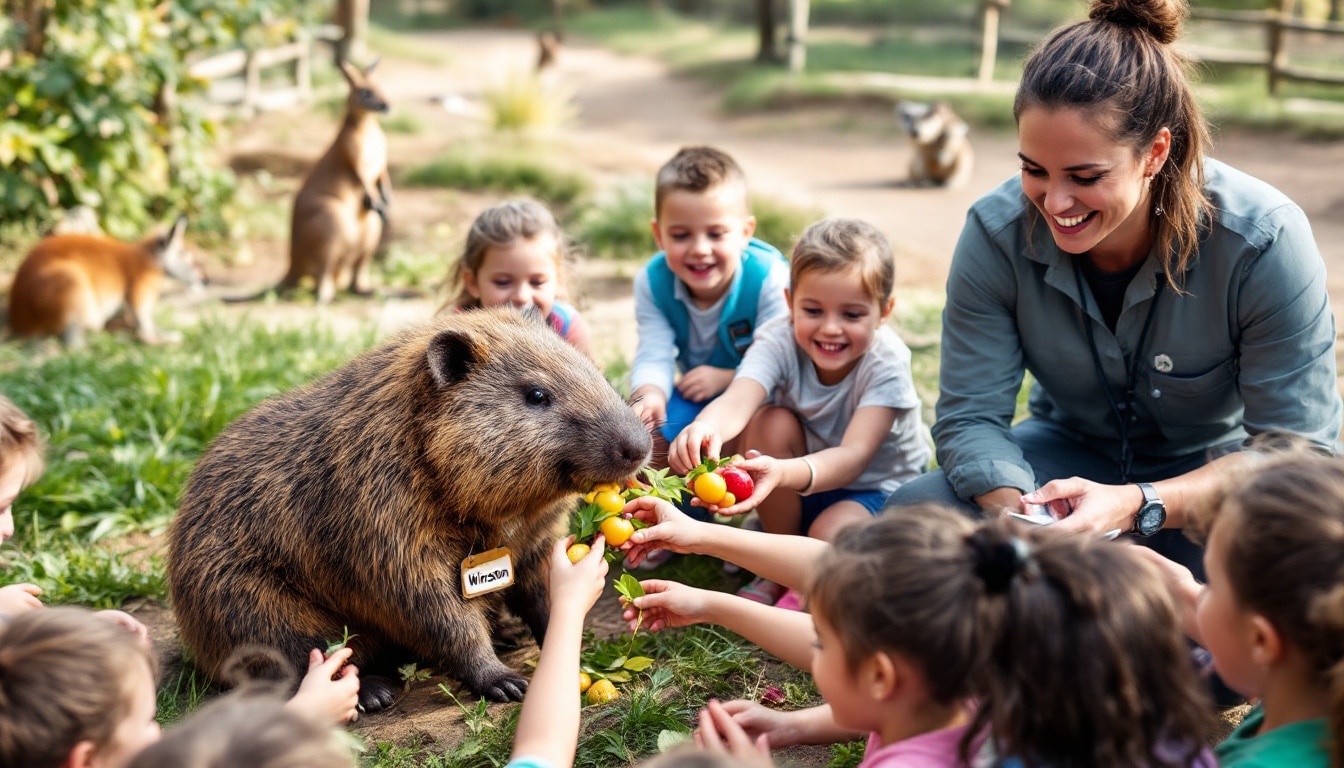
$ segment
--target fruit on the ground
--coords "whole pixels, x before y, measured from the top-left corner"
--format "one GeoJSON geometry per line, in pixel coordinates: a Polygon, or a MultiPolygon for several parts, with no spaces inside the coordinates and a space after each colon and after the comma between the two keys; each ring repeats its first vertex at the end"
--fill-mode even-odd
{"type": "Polygon", "coordinates": [[[737,497],[731,492],[726,492],[718,504],[719,507],[731,507],[737,503],[737,497]]]}
{"type": "Polygon", "coordinates": [[[604,490],[597,493],[594,499],[594,503],[604,512],[611,514],[617,514],[621,512],[625,504],[624,500],[619,493],[608,490],[604,490]]]}
{"type": "Polygon", "coordinates": [[[600,525],[600,530],[606,540],[607,544],[613,547],[618,547],[624,544],[634,532],[634,526],[630,521],[617,515],[603,520],[600,525]]]}
{"type": "Polygon", "coordinates": [[[589,704],[599,704],[611,701],[620,696],[619,692],[611,681],[604,678],[593,681],[586,693],[586,699],[589,704]]]}
{"type": "Polygon", "coordinates": [[[592,684],[591,677],[585,672],[579,672],[579,689],[581,694],[588,691],[592,684]]]}
{"type": "Polygon", "coordinates": [[[720,503],[727,491],[724,478],[720,475],[712,472],[706,472],[695,478],[693,490],[696,496],[703,502],[716,505],[720,503]]]}
{"type": "Polygon", "coordinates": [[[569,560],[573,563],[577,563],[589,553],[590,549],[589,545],[582,543],[575,543],[567,549],[566,554],[569,560]]]}
{"type": "Polygon", "coordinates": [[[754,484],[749,474],[744,470],[731,466],[725,466],[718,471],[724,479],[726,490],[738,500],[750,498],[754,488],[754,484]]]}

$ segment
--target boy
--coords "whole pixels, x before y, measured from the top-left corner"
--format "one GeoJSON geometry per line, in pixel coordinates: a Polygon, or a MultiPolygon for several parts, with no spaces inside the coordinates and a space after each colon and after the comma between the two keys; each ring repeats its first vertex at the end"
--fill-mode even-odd
{"type": "MultiPolygon", "coordinates": [[[[730,155],[708,146],[682,148],[657,174],[652,232],[660,251],[635,278],[635,303],[639,340],[631,375],[632,407],[649,428],[660,427],[663,449],[709,402],[728,387],[756,328],[787,313],[784,294],[789,278],[787,262],[776,248],[753,237],[756,221],[749,211],[745,175],[730,155]]],[[[655,456],[666,455],[656,445],[655,456]]]]}

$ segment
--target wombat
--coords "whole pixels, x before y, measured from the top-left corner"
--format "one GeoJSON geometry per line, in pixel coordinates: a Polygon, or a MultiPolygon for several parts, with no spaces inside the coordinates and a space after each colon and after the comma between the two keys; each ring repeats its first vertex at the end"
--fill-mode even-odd
{"type": "Polygon", "coordinates": [[[234,648],[255,643],[274,646],[301,671],[309,652],[348,635],[362,674],[360,700],[366,712],[388,707],[398,686],[383,675],[410,658],[455,676],[476,694],[496,701],[521,700],[528,680],[499,661],[492,646],[492,627],[503,605],[524,621],[540,644],[548,620],[547,565],[551,546],[563,533],[578,492],[627,477],[647,462],[652,450],[650,434],[592,363],[538,320],[506,307],[444,316],[372,350],[317,382],[261,404],[222,431],[195,467],[170,530],[168,576],[181,636],[201,669],[213,676],[234,648]],[[517,581],[502,591],[465,599],[460,568],[465,557],[501,547],[510,548],[517,581]]]}

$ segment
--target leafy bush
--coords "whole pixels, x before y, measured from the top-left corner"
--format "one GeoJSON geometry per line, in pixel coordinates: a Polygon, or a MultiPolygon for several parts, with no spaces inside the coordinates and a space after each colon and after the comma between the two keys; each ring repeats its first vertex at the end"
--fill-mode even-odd
{"type": "Polygon", "coordinates": [[[561,207],[574,203],[589,190],[585,176],[560,170],[516,152],[483,152],[478,148],[463,147],[451,151],[423,165],[415,167],[404,173],[398,182],[407,186],[444,187],[531,195],[548,204],[561,207]]]}
{"type": "Polygon", "coordinates": [[[130,238],[179,211],[192,215],[195,226],[224,231],[223,219],[234,188],[233,174],[210,161],[218,129],[187,97],[205,85],[185,76],[186,57],[243,43],[259,44],[292,33],[299,23],[301,0],[260,3],[240,0],[52,0],[45,16],[9,14],[0,17],[0,59],[12,59],[0,69],[0,94],[6,94],[0,126],[0,220],[51,223],[60,209],[85,204],[100,212],[104,228],[117,237],[130,238]]]}
{"type": "Polygon", "coordinates": [[[561,126],[571,121],[577,112],[572,91],[560,86],[549,84],[533,72],[528,71],[508,73],[500,82],[486,88],[483,93],[490,115],[493,128],[498,131],[519,133],[543,131],[561,126]]]}

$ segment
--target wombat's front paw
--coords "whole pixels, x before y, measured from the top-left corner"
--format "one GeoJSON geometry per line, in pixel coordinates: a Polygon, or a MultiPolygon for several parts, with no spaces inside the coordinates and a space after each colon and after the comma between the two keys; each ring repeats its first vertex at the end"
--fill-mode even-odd
{"type": "Polygon", "coordinates": [[[528,679],[501,664],[497,670],[492,670],[479,675],[476,680],[467,682],[469,686],[480,696],[495,702],[522,701],[528,688],[528,679]]]}
{"type": "Polygon", "coordinates": [[[360,680],[359,701],[360,710],[367,713],[374,713],[386,709],[392,705],[396,697],[397,687],[390,679],[379,676],[361,676],[360,680]]]}

